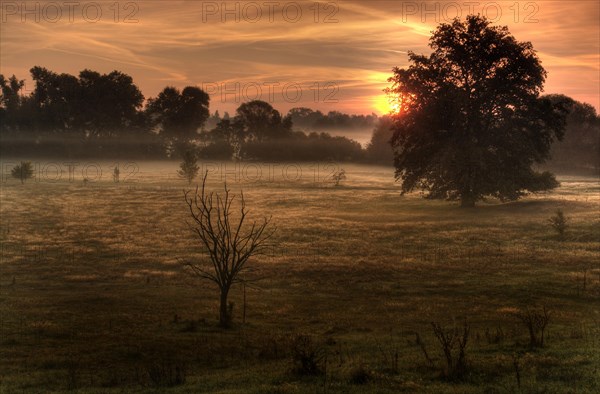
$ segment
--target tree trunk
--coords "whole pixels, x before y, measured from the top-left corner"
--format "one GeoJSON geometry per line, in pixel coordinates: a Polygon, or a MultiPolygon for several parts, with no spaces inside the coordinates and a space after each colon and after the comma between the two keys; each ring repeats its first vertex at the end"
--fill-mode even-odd
{"type": "Polygon", "coordinates": [[[231,323],[231,316],[229,316],[228,305],[227,298],[228,300],[228,294],[229,288],[221,288],[220,300],[220,304],[219,323],[221,327],[229,327],[231,323]]]}

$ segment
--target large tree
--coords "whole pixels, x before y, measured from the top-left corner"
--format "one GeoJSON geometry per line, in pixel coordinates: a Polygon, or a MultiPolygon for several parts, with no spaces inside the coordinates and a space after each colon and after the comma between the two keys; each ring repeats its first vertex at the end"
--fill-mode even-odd
{"type": "Polygon", "coordinates": [[[388,93],[395,95],[399,102],[399,113],[395,117],[393,144],[395,151],[396,178],[401,181],[403,193],[422,188],[428,197],[460,200],[463,207],[473,207],[477,201],[489,196],[505,200],[517,199],[527,193],[551,189],[559,185],[551,173],[537,173],[532,166],[548,159],[551,145],[554,139],[563,137],[565,112],[549,100],[539,98],[547,74],[530,42],[518,42],[505,27],[491,26],[486,17],[468,16],[465,21],[455,19],[452,23],[440,25],[430,39],[431,54],[427,56],[409,53],[410,66],[405,69],[395,68],[388,93]]]}

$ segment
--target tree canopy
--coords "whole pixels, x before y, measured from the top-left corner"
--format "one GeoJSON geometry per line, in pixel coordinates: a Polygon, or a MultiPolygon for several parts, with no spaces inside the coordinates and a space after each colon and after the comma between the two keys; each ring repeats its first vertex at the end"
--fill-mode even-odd
{"type": "Polygon", "coordinates": [[[208,94],[198,87],[188,86],[181,91],[174,87],[167,87],[162,90],[156,98],[149,99],[147,107],[147,111],[152,123],[158,127],[161,134],[168,136],[174,139],[186,142],[190,139],[195,137],[200,129],[209,117],[209,98],[208,94]]]}
{"type": "Polygon", "coordinates": [[[562,137],[565,123],[565,115],[560,106],[547,99],[539,97],[547,74],[530,42],[518,42],[505,27],[492,26],[486,18],[479,16],[468,16],[464,21],[456,19],[451,23],[440,24],[428,42],[433,52],[428,56],[409,53],[410,66],[405,69],[395,68],[388,91],[399,99],[399,113],[395,117],[392,143],[395,150],[396,178],[401,181],[403,193],[420,188],[431,198],[459,199],[462,206],[471,207],[478,201],[486,197],[495,197],[504,200],[516,199],[527,193],[551,189],[558,185],[552,173],[537,173],[532,166],[548,159],[552,142],[562,137]]]}
{"type": "Polygon", "coordinates": [[[268,103],[263,101],[255,100],[240,105],[236,112],[235,120],[239,123],[247,139],[258,141],[262,141],[267,139],[285,137],[290,134],[292,125],[291,121],[288,117],[282,118],[281,114],[268,103]]]}

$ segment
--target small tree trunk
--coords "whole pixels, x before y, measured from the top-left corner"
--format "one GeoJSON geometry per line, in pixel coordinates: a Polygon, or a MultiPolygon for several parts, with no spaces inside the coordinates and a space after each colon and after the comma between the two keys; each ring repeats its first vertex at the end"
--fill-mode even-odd
{"type": "Polygon", "coordinates": [[[225,327],[229,327],[231,322],[231,316],[229,316],[228,305],[228,294],[229,288],[221,288],[220,301],[220,305],[219,322],[220,326],[225,327]]]}

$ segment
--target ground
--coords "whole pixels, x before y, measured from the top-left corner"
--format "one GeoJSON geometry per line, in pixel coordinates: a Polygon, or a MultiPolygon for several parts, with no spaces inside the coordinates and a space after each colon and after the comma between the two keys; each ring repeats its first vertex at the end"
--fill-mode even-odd
{"type": "Polygon", "coordinates": [[[507,203],[488,201],[471,210],[459,208],[456,203],[424,200],[417,193],[401,197],[391,169],[372,166],[323,164],[202,163],[202,169],[208,169],[210,190],[222,190],[225,175],[232,192],[243,190],[252,218],[270,216],[277,229],[269,253],[251,260],[245,307],[243,286],[239,283],[231,293],[235,326],[227,331],[217,327],[218,295],[215,285],[194,278],[182,268],[182,262],[207,259],[187,223],[188,214],[182,194],[188,183],[176,177],[177,163],[79,163],[72,173],[62,164],[37,163],[37,176],[23,185],[16,179],[3,178],[1,191],[0,336],[0,392],[78,391],[85,392],[142,392],[168,386],[172,392],[277,393],[314,392],[466,392],[600,392],[600,187],[597,178],[558,176],[562,186],[554,192],[507,203]],[[437,322],[447,328],[463,326],[465,320],[471,329],[466,350],[467,370],[460,378],[443,377],[444,359],[430,323],[437,322]],[[531,348],[526,326],[515,316],[521,311],[541,311],[544,307],[551,313],[543,347],[531,348]],[[308,348],[323,356],[320,375],[301,375],[295,360],[298,338],[308,338],[308,348]],[[563,239],[554,232],[547,220],[560,208],[570,221],[563,239]],[[344,168],[348,178],[335,187],[329,177],[337,169],[344,168]],[[115,183],[110,175],[115,164],[121,167],[120,182],[115,183]]]}

